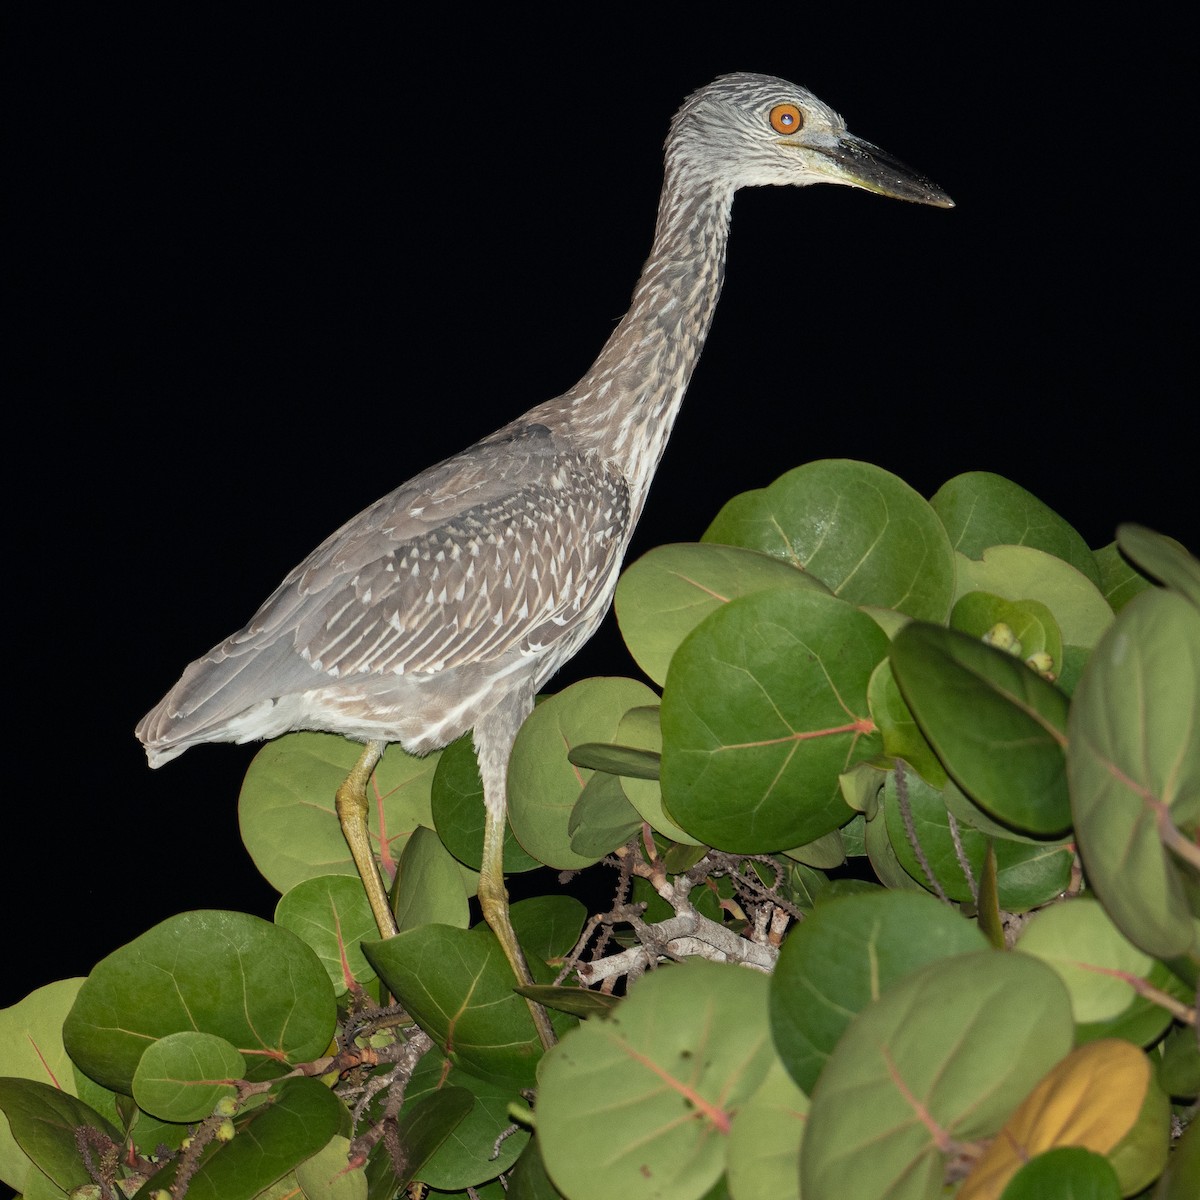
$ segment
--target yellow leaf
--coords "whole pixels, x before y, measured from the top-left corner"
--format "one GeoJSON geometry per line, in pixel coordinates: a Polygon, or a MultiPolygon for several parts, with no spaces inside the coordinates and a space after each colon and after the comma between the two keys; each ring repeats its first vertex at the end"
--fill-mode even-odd
{"type": "Polygon", "coordinates": [[[1105,1155],[1120,1143],[1137,1122],[1151,1079],[1151,1065],[1140,1049],[1120,1039],[1103,1039],[1081,1046],[1058,1063],[1022,1102],[976,1164],[959,1191],[957,1200],[996,1200],[1017,1170],[1028,1160],[1050,1149],[1067,1146],[1082,1147],[1105,1155]]]}

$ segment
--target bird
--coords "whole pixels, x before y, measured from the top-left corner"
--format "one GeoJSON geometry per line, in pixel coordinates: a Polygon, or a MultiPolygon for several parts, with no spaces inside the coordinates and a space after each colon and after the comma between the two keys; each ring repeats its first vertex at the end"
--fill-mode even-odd
{"type": "MultiPolygon", "coordinates": [[[[200,743],[266,740],[294,730],[329,730],[366,745],[336,798],[337,813],[383,938],[397,931],[367,830],[366,784],[388,743],[422,756],[472,730],[486,812],[478,900],[520,983],[532,980],[509,918],[502,855],[507,806],[507,767],[514,740],[539,691],[593,634],[611,604],[622,562],[709,330],[723,281],[734,193],[746,186],[837,183],[925,205],[953,208],[953,201],[931,181],[849,132],[842,117],[806,89],[767,74],[725,74],[690,95],[672,119],[664,148],[664,177],[652,245],[627,310],[580,382],[396,488],[340,527],[293,569],[242,629],[187,666],[178,682],[135,728],[154,768],[200,743]]],[[[555,1039],[544,1010],[530,1003],[538,1035],[547,1048],[555,1039]]]]}

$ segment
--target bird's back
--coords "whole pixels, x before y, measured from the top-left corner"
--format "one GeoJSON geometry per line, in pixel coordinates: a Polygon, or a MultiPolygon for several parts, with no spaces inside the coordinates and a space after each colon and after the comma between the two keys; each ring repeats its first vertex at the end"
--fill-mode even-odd
{"type": "Polygon", "coordinates": [[[188,667],[178,683],[136,728],[154,766],[201,742],[255,740],[306,727],[398,742],[421,753],[464,733],[509,688],[547,678],[593,630],[608,607],[629,528],[629,490],[622,476],[543,425],[522,420],[420,474],[343,525],[292,571],[244,628],[188,667]]]}

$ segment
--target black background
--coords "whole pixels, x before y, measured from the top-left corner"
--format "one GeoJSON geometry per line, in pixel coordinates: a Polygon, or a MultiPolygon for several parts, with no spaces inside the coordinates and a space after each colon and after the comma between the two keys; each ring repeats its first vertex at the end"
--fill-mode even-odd
{"type": "MultiPolygon", "coordinates": [[[[98,958],[175,911],[224,906],[270,915],[275,895],[257,876],[238,838],[235,796],[254,747],[204,746],[151,773],[131,729],[192,659],[241,625],[290,567],[337,525],[399,482],[573,383],[624,310],[650,242],[666,126],[682,97],[720,72],[755,69],[800,81],[846,115],[851,129],[937,180],[959,203],[950,213],[832,187],[745,191],[735,205],[726,292],[632,551],[698,536],[725,499],[812,458],[861,457],[898,473],[926,496],[962,470],[997,470],[1038,494],[1099,547],[1121,520],[1138,520],[1199,546],[1193,353],[1194,76],[1182,30],[1163,17],[1051,19],[1012,7],[657,4],[492,9],[348,18],[334,6],[282,5],[221,18],[205,5],[80,18],[81,8],[40,8],[40,26],[9,38],[15,185],[26,199],[13,225],[21,315],[9,343],[19,374],[7,421],[6,947],[2,1005],[53,978],[86,973],[98,958]]],[[[610,623],[562,677],[636,673],[610,623]]]]}

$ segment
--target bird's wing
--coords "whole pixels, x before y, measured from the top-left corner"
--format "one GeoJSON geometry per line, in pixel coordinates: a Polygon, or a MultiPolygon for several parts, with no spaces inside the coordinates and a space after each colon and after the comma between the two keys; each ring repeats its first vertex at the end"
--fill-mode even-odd
{"type": "Polygon", "coordinates": [[[465,468],[452,462],[455,498],[450,501],[442,481],[413,481],[424,486],[402,489],[389,511],[373,509],[370,533],[356,523],[347,536],[297,574],[294,583],[301,600],[294,634],[296,650],[317,669],[340,678],[378,674],[435,673],[467,663],[493,661],[515,648],[534,655],[588,618],[598,602],[603,608],[628,527],[630,498],[625,479],[592,457],[558,449],[543,426],[510,442],[475,448],[465,468]]]}
{"type": "Polygon", "coordinates": [[[243,629],[193,664],[159,708],[170,722],[190,717],[209,728],[257,702],[355,676],[437,672],[469,662],[493,661],[515,647],[535,654],[588,618],[597,604],[603,608],[627,533],[630,499],[625,479],[593,457],[562,449],[546,426],[516,424],[420,475],[371,506],[332,535],[295,568],[243,629]]]}

